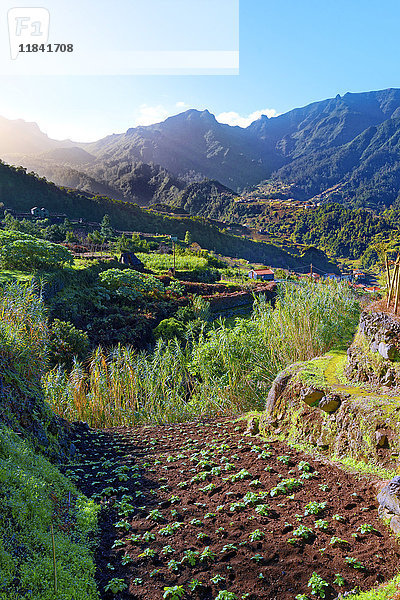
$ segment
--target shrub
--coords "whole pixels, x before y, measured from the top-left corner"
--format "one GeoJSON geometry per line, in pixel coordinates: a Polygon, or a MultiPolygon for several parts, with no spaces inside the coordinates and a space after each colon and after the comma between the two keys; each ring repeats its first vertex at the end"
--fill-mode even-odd
{"type": "Polygon", "coordinates": [[[8,232],[0,232],[0,260],[4,268],[13,268],[25,270],[44,268],[51,268],[73,263],[73,256],[65,247],[18,232],[8,232]]]}
{"type": "Polygon", "coordinates": [[[175,338],[183,340],[185,336],[186,328],[184,324],[174,318],[171,318],[162,320],[159,324],[154,330],[155,339],[162,338],[165,340],[171,340],[175,338]]]}
{"type": "Polygon", "coordinates": [[[89,341],[87,333],[76,328],[71,323],[55,319],[51,325],[50,331],[49,350],[49,357],[52,365],[61,364],[67,367],[72,367],[74,356],[79,360],[84,359],[89,349],[89,341]]]}
{"type": "Polygon", "coordinates": [[[118,295],[133,301],[145,296],[156,296],[164,291],[164,286],[160,280],[153,276],[140,273],[132,269],[126,269],[122,270],[116,269],[110,269],[99,274],[99,277],[103,286],[110,291],[118,295]]]}

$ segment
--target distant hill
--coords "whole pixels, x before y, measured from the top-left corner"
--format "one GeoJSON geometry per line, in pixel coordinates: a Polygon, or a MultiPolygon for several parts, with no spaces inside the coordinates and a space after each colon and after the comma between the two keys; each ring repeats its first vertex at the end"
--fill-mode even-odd
{"type": "MultiPolygon", "coordinates": [[[[29,167],[57,183],[74,187],[77,181],[85,191],[97,192],[99,186],[106,186],[110,195],[145,205],[149,202],[173,202],[176,192],[182,191],[185,184],[200,183],[206,179],[216,181],[236,192],[267,179],[293,184],[295,198],[302,200],[320,196],[321,202],[332,201],[376,208],[388,206],[396,201],[400,187],[400,89],[388,89],[361,93],[349,93],[313,103],[272,118],[263,116],[245,129],[219,123],[209,111],[189,110],[155,125],[130,128],[124,133],[111,135],[90,144],[79,144],[52,140],[40,131],[36,124],[0,119],[0,157],[29,167]]],[[[191,190],[186,200],[196,214],[207,214],[208,207],[201,208],[198,193],[191,190]]]]}
{"type": "Polygon", "coordinates": [[[102,159],[135,160],[162,165],[169,171],[180,178],[188,181],[201,180],[205,178],[216,179],[229,186],[235,188],[257,183],[283,163],[274,154],[266,152],[264,143],[260,141],[248,130],[219,123],[209,111],[189,110],[181,114],[169,118],[159,124],[128,129],[124,134],[109,136],[92,144],[84,145],[85,149],[102,159]]]}
{"type": "Polygon", "coordinates": [[[21,119],[15,120],[9,120],[0,116],[0,157],[3,159],[4,155],[15,154],[36,154],[49,151],[61,147],[67,148],[74,145],[70,140],[59,141],[53,140],[41,131],[37,124],[33,122],[29,123],[21,119]]]}
{"type": "MultiPolygon", "coordinates": [[[[59,188],[55,185],[26,172],[23,168],[14,168],[0,161],[0,202],[7,208],[25,212],[35,205],[46,207],[51,212],[64,213],[71,219],[83,219],[87,221],[99,223],[106,213],[110,216],[112,226],[118,230],[171,234],[183,239],[187,230],[191,233],[191,238],[203,247],[221,254],[245,259],[277,267],[302,268],[306,263],[298,257],[292,255],[273,245],[249,240],[245,238],[223,233],[215,223],[204,218],[179,216],[161,215],[127,202],[118,201],[102,196],[93,196],[59,188]]],[[[330,271],[336,267],[326,259],[326,269],[330,271]]]]}

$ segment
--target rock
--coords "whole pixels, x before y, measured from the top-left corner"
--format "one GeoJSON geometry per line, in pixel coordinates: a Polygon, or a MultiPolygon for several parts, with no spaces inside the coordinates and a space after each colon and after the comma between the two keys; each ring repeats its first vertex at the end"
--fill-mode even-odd
{"type": "Polygon", "coordinates": [[[393,516],[390,521],[390,527],[395,534],[400,534],[400,517],[398,516],[393,516]]]}
{"type": "Polygon", "coordinates": [[[278,375],[274,381],[268,394],[265,407],[265,411],[266,415],[272,415],[275,406],[278,399],[285,389],[290,378],[291,374],[286,371],[284,371],[278,375]]]}
{"type": "Polygon", "coordinates": [[[328,413],[332,413],[336,411],[340,406],[341,404],[341,400],[340,396],[336,395],[327,395],[322,398],[319,403],[318,407],[322,410],[328,413]]]}
{"type": "Polygon", "coordinates": [[[375,353],[378,352],[379,344],[377,341],[375,341],[371,343],[370,347],[370,351],[371,353],[375,353]]]}
{"type": "Polygon", "coordinates": [[[301,397],[302,400],[309,406],[318,406],[319,402],[324,396],[324,392],[313,387],[310,387],[306,390],[302,390],[301,397]]]}
{"type": "Polygon", "coordinates": [[[328,450],[329,448],[329,444],[326,439],[320,438],[319,438],[316,443],[317,447],[321,450],[328,450]]]}
{"type": "Polygon", "coordinates": [[[381,509],[385,509],[394,515],[400,516],[400,476],[397,475],[381,490],[377,497],[378,501],[380,505],[381,509]]]}
{"type": "Polygon", "coordinates": [[[382,342],[379,343],[378,351],[381,356],[386,359],[392,360],[395,358],[396,354],[396,348],[393,344],[382,342]]]}
{"type": "Polygon", "coordinates": [[[377,445],[380,447],[388,447],[388,438],[386,432],[383,430],[377,430],[375,434],[377,445]]]}
{"type": "Polygon", "coordinates": [[[259,433],[259,419],[255,417],[252,417],[248,420],[248,424],[247,429],[244,434],[256,435],[255,434],[259,433]]]}

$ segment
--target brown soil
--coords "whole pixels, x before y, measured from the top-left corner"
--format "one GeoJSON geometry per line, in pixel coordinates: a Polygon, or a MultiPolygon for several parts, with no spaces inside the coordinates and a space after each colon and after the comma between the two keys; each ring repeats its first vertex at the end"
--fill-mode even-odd
{"type": "Polygon", "coordinates": [[[327,600],[336,598],[339,593],[356,588],[367,589],[397,574],[400,548],[378,517],[376,499],[371,485],[331,465],[315,460],[279,442],[269,443],[244,433],[244,425],[213,421],[174,425],[100,431],[79,431],[76,442],[80,454],[79,465],[68,470],[80,479],[78,483],[83,492],[103,503],[100,547],[97,555],[98,579],[102,598],[157,600],[163,598],[165,586],[184,586],[184,599],[214,600],[222,589],[235,594],[231,599],[268,600],[294,600],[298,593],[313,597],[307,584],[314,571],[330,584],[325,593],[327,600]],[[103,588],[112,578],[122,578],[130,587],[113,595],[103,588]],[[296,480],[298,489],[276,494],[273,488],[288,478],[296,480]],[[327,504],[318,507],[321,513],[304,516],[309,501],[327,504]],[[312,529],[308,540],[300,537],[299,525],[312,529]],[[372,525],[375,531],[362,533],[359,528],[364,524],[372,525]],[[338,573],[346,580],[343,586],[333,582],[338,573]],[[201,582],[194,592],[188,584],[194,580],[201,582]],[[119,503],[125,493],[126,516],[119,503]],[[126,520],[126,530],[114,524],[126,520]],[[352,567],[346,560],[346,556],[356,561],[352,567]],[[341,540],[331,544],[333,536],[341,540]]]}

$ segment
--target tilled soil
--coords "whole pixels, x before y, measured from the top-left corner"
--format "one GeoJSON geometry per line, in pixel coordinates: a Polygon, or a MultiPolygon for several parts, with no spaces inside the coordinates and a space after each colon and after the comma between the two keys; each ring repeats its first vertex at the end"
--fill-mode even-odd
{"type": "Polygon", "coordinates": [[[129,429],[120,428],[101,431],[77,430],[78,464],[67,469],[82,491],[102,504],[100,545],[97,554],[97,575],[102,598],[150,600],[182,598],[212,600],[293,600],[300,594],[302,598],[319,598],[318,585],[328,600],[354,588],[367,589],[397,574],[400,548],[378,517],[376,500],[372,487],[365,481],[344,472],[332,465],[312,459],[280,442],[266,443],[259,438],[244,433],[244,425],[213,421],[129,429]],[[313,572],[317,587],[313,590],[308,584],[313,572]],[[175,595],[165,589],[176,587],[175,595]]]}

